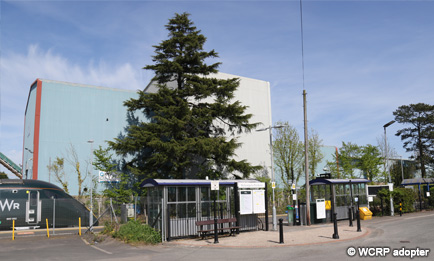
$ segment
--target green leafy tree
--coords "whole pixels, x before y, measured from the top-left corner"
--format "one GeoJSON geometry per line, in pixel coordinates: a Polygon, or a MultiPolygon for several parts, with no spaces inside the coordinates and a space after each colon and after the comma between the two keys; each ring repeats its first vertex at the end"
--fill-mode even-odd
{"type": "Polygon", "coordinates": [[[242,145],[237,142],[236,135],[246,131],[250,131],[258,125],[249,123],[252,114],[245,114],[246,106],[242,106],[239,101],[234,100],[234,92],[239,85],[239,79],[217,79],[212,77],[220,63],[207,64],[204,62],[219,56],[214,50],[207,52],[202,49],[207,38],[194,26],[187,13],[175,15],[166,26],[170,37],[155,46],[154,64],[145,66],[144,69],[155,71],[153,82],[157,86],[158,92],[152,93],[138,92],[140,98],[127,100],[125,104],[130,112],[142,111],[148,119],[128,127],[126,136],[109,143],[116,153],[122,156],[129,156],[128,166],[132,172],[143,177],[160,178],[181,178],[194,177],[203,178],[207,176],[213,179],[236,173],[240,176],[246,177],[262,167],[253,166],[244,160],[236,161],[233,157],[236,149],[242,145]],[[225,134],[231,134],[230,138],[225,134]]]}
{"type": "Polygon", "coordinates": [[[67,176],[64,170],[64,159],[62,158],[56,157],[56,160],[51,164],[47,166],[48,170],[53,173],[56,181],[60,183],[65,192],[69,194],[67,176]]]}
{"type": "Polygon", "coordinates": [[[302,171],[304,156],[304,148],[303,144],[300,140],[297,130],[287,122],[277,122],[276,125],[283,125],[284,127],[275,130],[273,145],[273,153],[275,166],[277,167],[277,172],[280,173],[284,186],[288,191],[292,183],[297,183],[301,175],[302,171]]]}
{"type": "Polygon", "coordinates": [[[321,152],[321,146],[323,146],[322,141],[322,139],[320,139],[318,134],[315,130],[311,129],[310,134],[308,139],[309,145],[308,149],[309,165],[309,171],[311,179],[314,179],[316,174],[315,172],[318,165],[322,160],[324,156],[321,152]]]}
{"type": "Polygon", "coordinates": [[[4,172],[0,172],[0,179],[8,179],[9,178],[7,174],[4,172]]]}
{"type": "Polygon", "coordinates": [[[127,203],[131,201],[131,195],[138,195],[138,188],[137,179],[134,175],[128,174],[128,171],[118,171],[119,164],[113,159],[113,155],[110,152],[110,148],[103,149],[100,145],[98,149],[94,150],[94,154],[95,158],[93,162],[93,166],[98,170],[103,171],[110,174],[115,176],[119,179],[119,183],[113,183],[111,182],[107,184],[107,187],[104,191],[104,196],[111,198],[113,198],[116,204],[123,203],[127,203]]]}
{"type": "Polygon", "coordinates": [[[75,148],[73,144],[71,143],[69,147],[66,150],[66,162],[73,168],[77,178],[78,190],[78,196],[81,197],[83,193],[83,185],[89,173],[87,169],[87,166],[89,166],[89,163],[86,167],[86,169],[83,173],[82,167],[83,167],[81,163],[80,162],[79,157],[75,148]]]}
{"type": "Polygon", "coordinates": [[[356,144],[349,142],[348,143],[342,142],[342,146],[339,150],[335,157],[336,157],[339,162],[340,169],[338,178],[356,178],[355,173],[355,171],[358,167],[358,161],[360,158],[360,147],[356,144]]]}
{"type": "Polygon", "coordinates": [[[402,124],[410,125],[410,126],[397,131],[396,135],[401,137],[401,140],[404,141],[403,147],[405,148],[407,152],[414,152],[417,161],[419,162],[421,171],[422,178],[426,178],[426,165],[433,162],[434,154],[434,105],[430,105],[422,103],[417,104],[403,105],[393,112],[396,121],[402,124]]]}
{"type": "Polygon", "coordinates": [[[383,158],[381,157],[381,153],[378,147],[369,144],[364,146],[359,146],[350,142],[346,143],[342,141],[342,146],[334,156],[335,161],[327,163],[333,176],[339,178],[356,178],[361,176],[356,174],[359,170],[365,177],[374,182],[378,177],[380,172],[379,166],[383,163],[383,158]]]}
{"type": "Polygon", "coordinates": [[[381,153],[378,147],[369,144],[360,148],[360,158],[357,165],[356,166],[363,172],[367,179],[373,181],[377,179],[380,173],[379,165],[380,166],[381,166],[384,160],[381,156],[381,153]]]}

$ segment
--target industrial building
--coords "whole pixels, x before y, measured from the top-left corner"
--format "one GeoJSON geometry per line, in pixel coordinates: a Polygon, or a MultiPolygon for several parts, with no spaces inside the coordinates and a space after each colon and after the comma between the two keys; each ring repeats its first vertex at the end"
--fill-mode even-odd
{"type": "MultiPolygon", "coordinates": [[[[83,177],[90,173],[83,182],[83,187],[91,186],[91,179],[97,179],[99,172],[91,167],[92,151],[100,146],[107,148],[107,142],[125,133],[125,129],[128,125],[127,109],[123,104],[125,100],[139,97],[135,90],[118,89],[41,79],[37,79],[30,87],[25,113],[24,128],[22,174],[24,179],[30,179],[47,181],[60,185],[55,178],[55,174],[47,168],[59,157],[65,159],[64,165],[65,177],[67,181],[70,194],[79,195],[76,169],[77,165],[71,164],[75,156],[80,164],[79,168],[83,177]]],[[[211,77],[222,78],[240,78],[240,85],[235,94],[235,99],[248,107],[246,112],[253,115],[251,122],[258,122],[262,124],[259,128],[271,126],[270,86],[268,82],[223,73],[219,73],[211,77]]],[[[271,165],[269,132],[253,132],[240,134],[238,141],[243,144],[236,152],[236,160],[245,159],[252,164],[264,166],[269,169],[271,165]]],[[[152,92],[156,90],[152,83],[146,87],[145,92],[152,92]]],[[[145,117],[136,111],[135,117],[145,117]]],[[[105,189],[100,184],[98,190],[105,189]]]]}

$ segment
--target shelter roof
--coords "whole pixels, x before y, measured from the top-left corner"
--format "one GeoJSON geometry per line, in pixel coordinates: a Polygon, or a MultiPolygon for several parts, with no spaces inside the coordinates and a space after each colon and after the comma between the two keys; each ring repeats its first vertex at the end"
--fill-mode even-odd
{"type": "Polygon", "coordinates": [[[401,185],[405,186],[406,185],[415,185],[426,184],[430,184],[434,183],[434,178],[416,178],[412,179],[404,179],[401,185]]]}
{"type": "Polygon", "coordinates": [[[371,181],[367,179],[330,179],[319,178],[309,181],[309,184],[312,185],[331,184],[349,184],[350,182],[353,183],[367,183],[371,181]]]}
{"type": "MultiPolygon", "coordinates": [[[[168,186],[210,186],[212,180],[194,179],[147,179],[142,182],[140,186],[143,187],[168,186]]],[[[232,185],[240,183],[249,184],[260,184],[264,183],[257,180],[218,180],[220,185],[232,185]]]]}

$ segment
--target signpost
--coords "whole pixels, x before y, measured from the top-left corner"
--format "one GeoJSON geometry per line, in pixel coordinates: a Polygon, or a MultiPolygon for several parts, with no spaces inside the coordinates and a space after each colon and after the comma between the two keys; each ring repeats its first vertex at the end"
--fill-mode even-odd
{"type": "Polygon", "coordinates": [[[219,243],[218,239],[217,226],[217,220],[216,207],[217,209],[216,200],[219,188],[219,182],[217,181],[211,181],[211,190],[214,191],[215,191],[214,204],[214,244],[215,244],[219,243]]]}

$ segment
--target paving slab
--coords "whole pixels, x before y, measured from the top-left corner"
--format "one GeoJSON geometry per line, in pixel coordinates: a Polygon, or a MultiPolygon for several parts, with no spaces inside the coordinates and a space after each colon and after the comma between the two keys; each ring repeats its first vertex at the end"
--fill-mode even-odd
{"type": "Polygon", "coordinates": [[[180,245],[204,247],[223,247],[246,248],[271,247],[294,246],[299,245],[322,244],[344,241],[357,239],[368,235],[370,232],[369,228],[363,228],[361,232],[357,232],[357,226],[350,227],[347,225],[338,226],[338,231],[339,239],[333,239],[334,229],[333,224],[327,224],[325,225],[317,225],[297,227],[285,226],[283,230],[284,243],[280,244],[280,236],[279,231],[257,231],[241,232],[235,236],[223,235],[219,235],[218,241],[219,243],[214,244],[214,236],[212,235],[204,239],[199,238],[172,240],[169,242],[163,243],[169,245],[180,245]]]}

